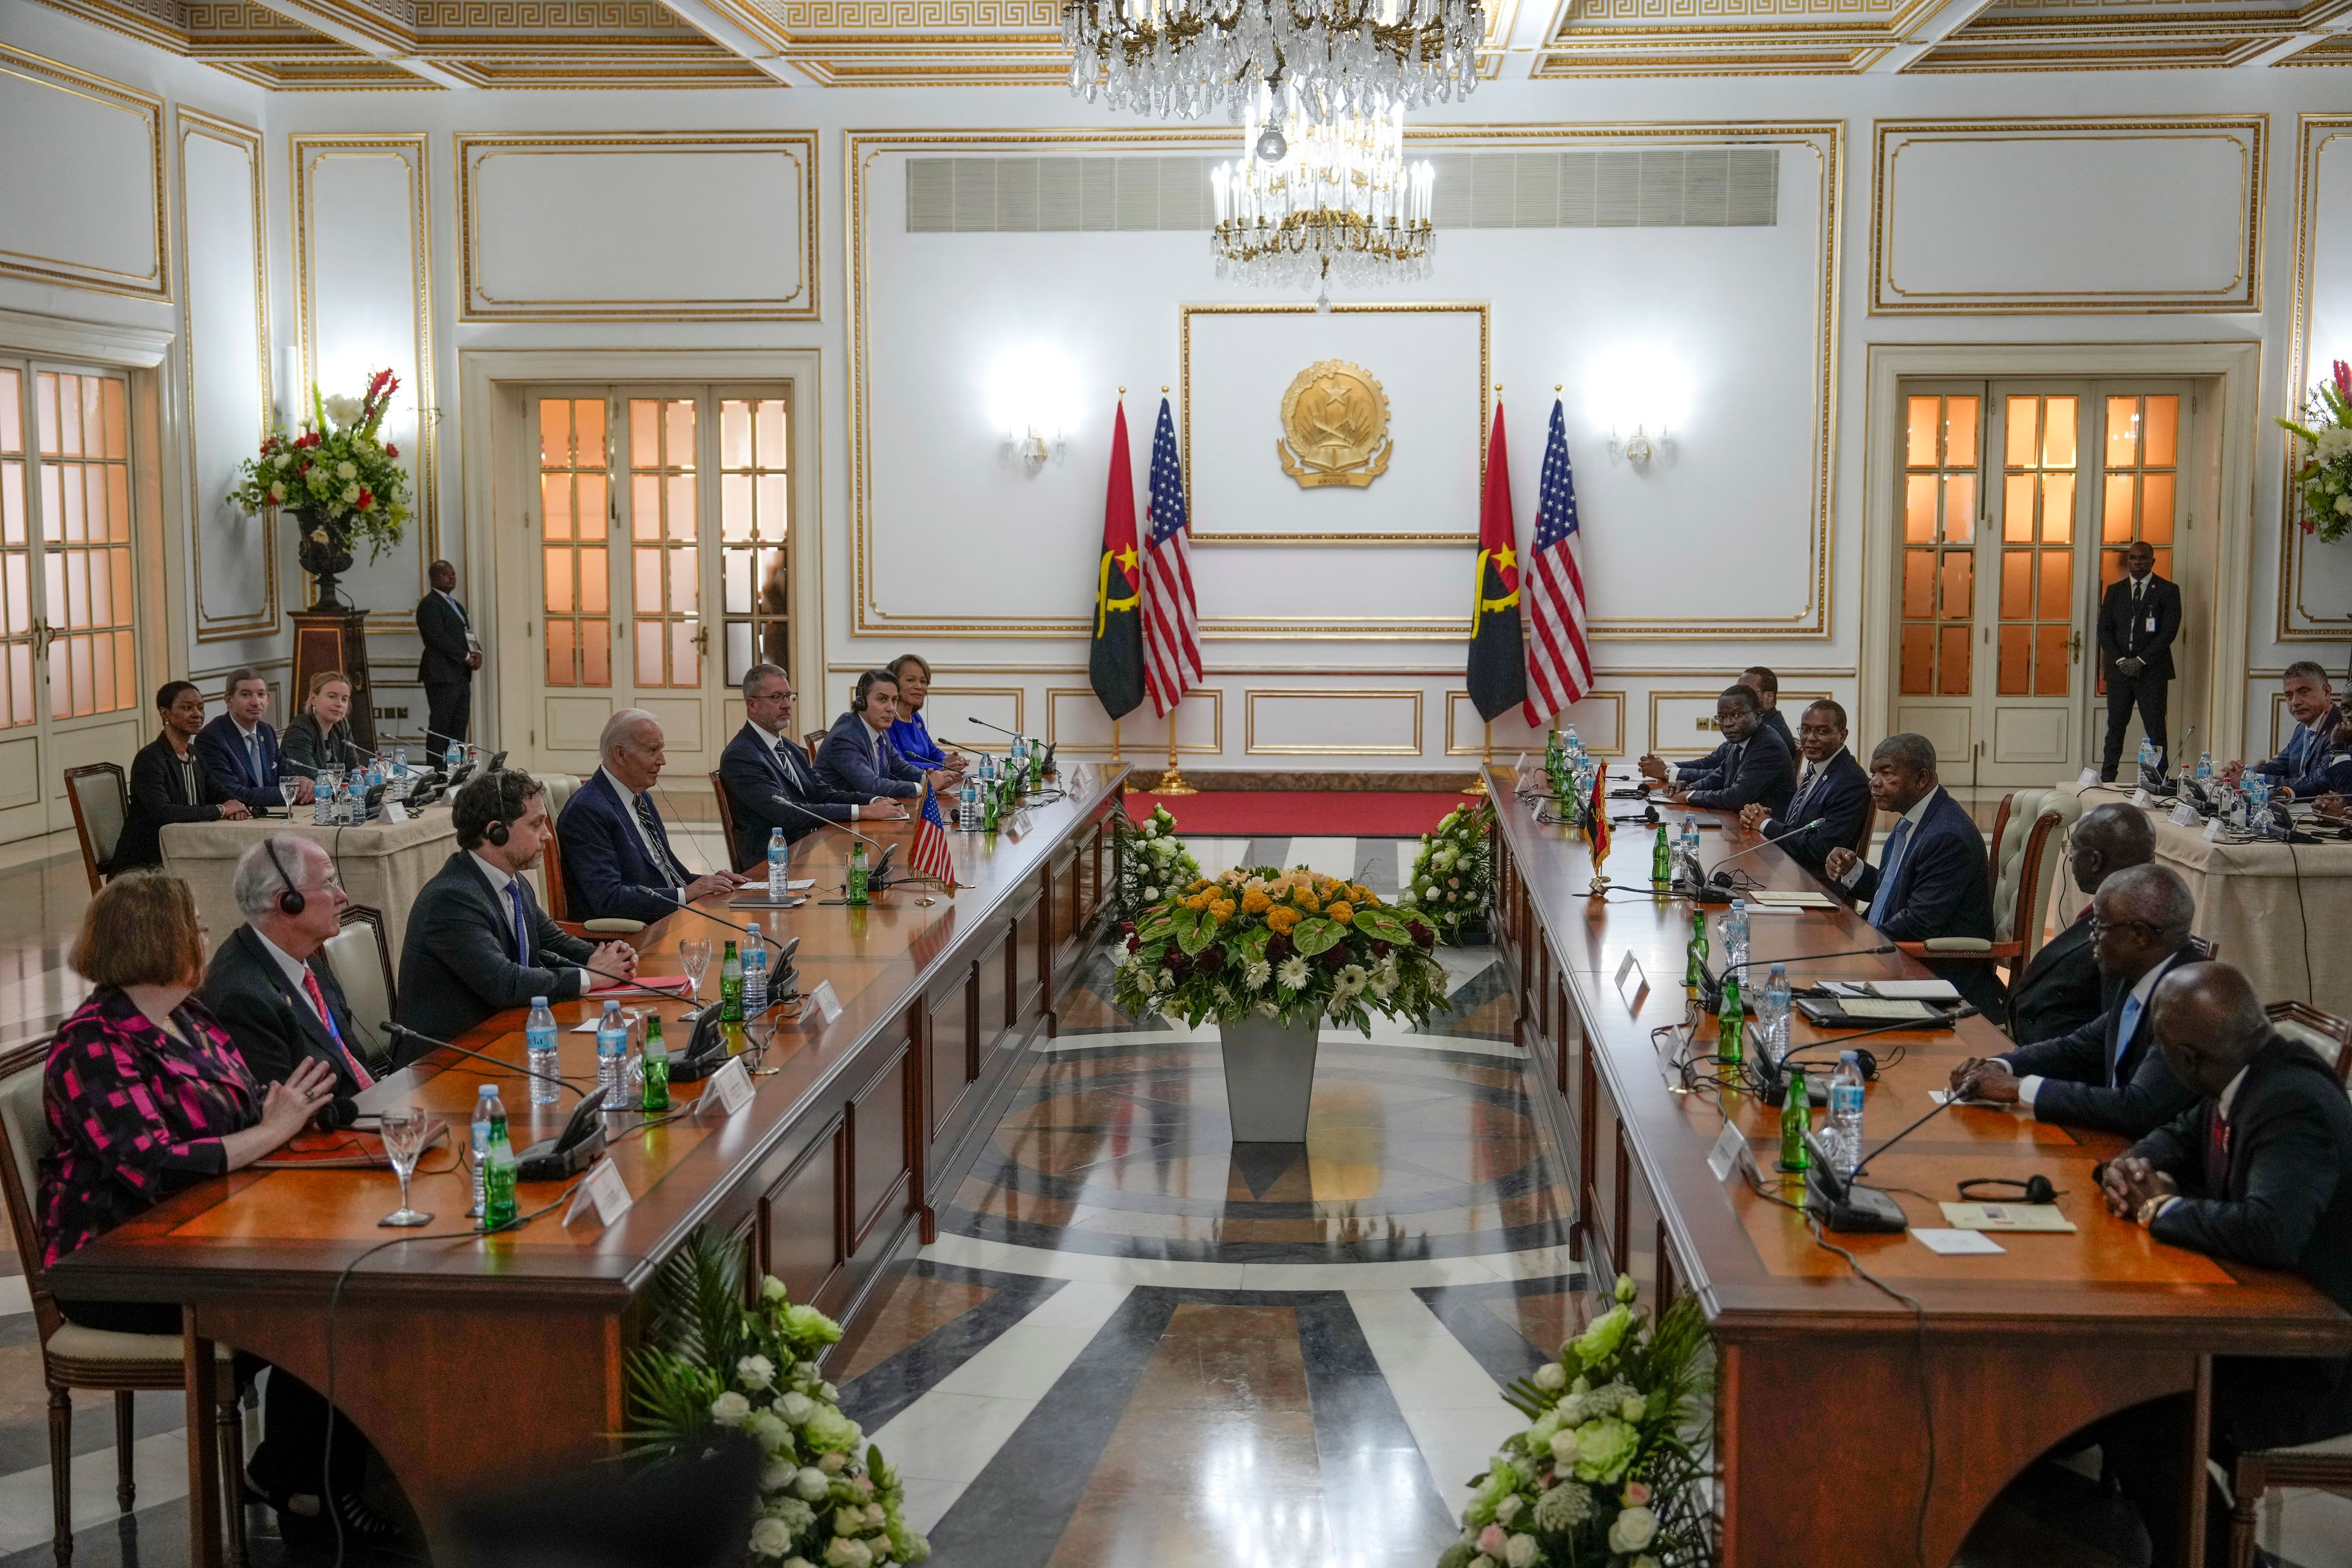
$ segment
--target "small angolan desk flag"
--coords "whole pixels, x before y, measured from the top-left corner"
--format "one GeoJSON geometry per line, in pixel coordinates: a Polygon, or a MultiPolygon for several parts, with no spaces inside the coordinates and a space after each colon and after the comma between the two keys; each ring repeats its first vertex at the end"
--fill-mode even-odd
{"type": "Polygon", "coordinates": [[[1139,590],[1139,560],[1128,432],[1122,402],[1118,406],[1113,433],[1102,541],[1097,564],[1089,668],[1091,686],[1112,721],[1121,718],[1139,705],[1146,690],[1139,590]]]}
{"type": "Polygon", "coordinates": [[[1604,872],[1612,841],[1612,831],[1606,799],[1606,769],[1595,769],[1593,784],[1588,804],[1592,826],[1589,834],[1594,871],[1598,874],[1604,872]]]}
{"type": "Polygon", "coordinates": [[[957,886],[951,855],[936,790],[927,790],[909,858],[909,868],[915,876],[938,881],[950,891],[957,886]]]}
{"type": "Polygon", "coordinates": [[[1487,450],[1471,637],[1466,672],[1467,691],[1482,719],[1489,722],[1526,699],[1526,680],[1516,534],[1509,485],[1503,406],[1497,400],[1487,450]]]}

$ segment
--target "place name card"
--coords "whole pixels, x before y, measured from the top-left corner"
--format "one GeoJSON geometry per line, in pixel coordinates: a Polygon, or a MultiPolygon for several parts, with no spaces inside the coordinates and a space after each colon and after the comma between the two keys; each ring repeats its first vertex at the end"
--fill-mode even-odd
{"type": "Polygon", "coordinates": [[[383,819],[388,824],[403,824],[411,819],[404,805],[401,801],[387,799],[383,805],[383,819]]]}
{"type": "Polygon", "coordinates": [[[1708,1157],[1709,1169],[1718,1181],[1726,1181],[1744,1162],[1752,1161],[1753,1155],[1745,1137],[1736,1123],[1727,1122],[1715,1142],[1708,1157]]]}
{"type": "Polygon", "coordinates": [[[695,1115],[698,1120],[713,1113],[722,1118],[731,1117],[752,1102],[753,1091],[743,1059],[739,1057],[730,1060],[707,1081],[704,1090],[696,1101],[695,1115]]]}
{"type": "Polygon", "coordinates": [[[602,1226],[609,1226],[630,1209],[634,1200],[610,1155],[601,1158],[583,1180],[564,1215],[562,1225],[569,1227],[578,1216],[593,1209],[602,1226]]]}
{"type": "Polygon", "coordinates": [[[1646,995],[1649,986],[1645,974],[1633,953],[1628,951],[1615,971],[1614,983],[1616,988],[1630,1008],[1637,1010],[1643,997],[1646,995]],[[1628,999],[1624,996],[1625,984],[1629,971],[1636,982],[1633,995],[1628,999]]]}
{"type": "Polygon", "coordinates": [[[2201,825],[2203,818],[2195,806],[2187,801],[2181,801],[2175,805],[2170,815],[2170,820],[2176,825],[2189,827],[2196,827],[2201,825]]]}
{"type": "Polygon", "coordinates": [[[845,1010],[830,981],[826,980],[819,983],[809,994],[809,1001],[822,1016],[824,1023],[829,1026],[839,1019],[845,1010]]]}

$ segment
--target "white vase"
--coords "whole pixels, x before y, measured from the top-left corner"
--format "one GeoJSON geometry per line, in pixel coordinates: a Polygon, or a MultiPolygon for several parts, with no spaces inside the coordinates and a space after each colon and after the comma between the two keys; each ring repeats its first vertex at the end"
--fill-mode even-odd
{"type": "Polygon", "coordinates": [[[1312,1095],[1319,1022],[1288,1023],[1254,1016],[1219,1024],[1234,1141],[1237,1142],[1304,1142],[1312,1095]]]}

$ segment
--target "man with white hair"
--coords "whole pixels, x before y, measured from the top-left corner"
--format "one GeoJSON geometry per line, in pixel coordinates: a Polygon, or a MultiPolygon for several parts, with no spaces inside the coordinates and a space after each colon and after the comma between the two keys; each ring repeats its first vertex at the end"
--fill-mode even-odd
{"type": "Polygon", "coordinates": [[[341,930],[341,912],[349,900],[328,853],[313,840],[293,834],[275,834],[250,847],[236,863],[232,895],[246,921],[228,935],[210,960],[200,995],[232,1037],[257,1082],[285,1081],[304,1058],[316,1058],[334,1069],[336,1096],[346,1100],[374,1082],[352,1033],[351,1009],[323,954],[323,944],[341,930]]]}
{"type": "Polygon", "coordinates": [[[584,920],[616,918],[656,921],[695,900],[740,888],[743,879],[726,870],[697,874],[688,869],[674,851],[650,795],[664,766],[664,738],[658,720],[643,709],[624,709],[612,715],[600,736],[601,766],[572,796],[558,819],[557,834],[571,918],[584,920]]]}

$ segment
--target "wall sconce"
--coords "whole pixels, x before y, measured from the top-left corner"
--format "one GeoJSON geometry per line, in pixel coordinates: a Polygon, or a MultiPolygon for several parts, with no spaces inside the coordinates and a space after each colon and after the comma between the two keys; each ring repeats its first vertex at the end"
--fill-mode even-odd
{"type": "Polygon", "coordinates": [[[1669,434],[1670,427],[1679,427],[1689,408],[1692,377],[1669,353],[1653,345],[1625,345],[1598,358],[1588,386],[1591,405],[1604,414],[1609,426],[1608,449],[1612,461],[1622,460],[1637,470],[1646,470],[1654,460],[1674,461],[1677,444],[1669,434]]]}
{"type": "Polygon", "coordinates": [[[1632,436],[1621,437],[1612,427],[1608,444],[1612,459],[1621,458],[1637,468],[1646,467],[1663,447],[1671,444],[1663,427],[1654,438],[1648,434],[1644,426],[1637,422],[1632,436]]]}
{"type": "Polygon", "coordinates": [[[1056,350],[1041,345],[1024,345],[1003,354],[992,367],[988,380],[987,399],[991,422],[1002,432],[1005,451],[1034,476],[1066,452],[1066,432],[1076,421],[1072,392],[1078,379],[1069,361],[1056,350]]]}

